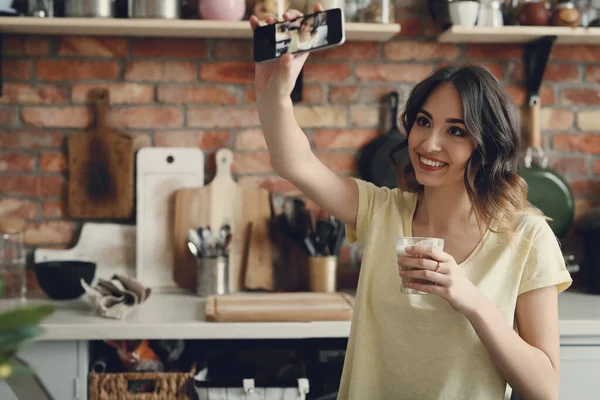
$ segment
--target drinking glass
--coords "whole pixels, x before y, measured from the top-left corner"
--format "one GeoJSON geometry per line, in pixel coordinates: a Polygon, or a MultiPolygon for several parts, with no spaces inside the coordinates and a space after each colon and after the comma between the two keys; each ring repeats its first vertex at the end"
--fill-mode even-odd
{"type": "Polygon", "coordinates": [[[9,233],[0,233],[0,278],[3,282],[4,289],[2,299],[8,299],[12,300],[25,301],[27,292],[26,279],[26,259],[23,236],[23,232],[13,232],[9,233]]]}
{"type": "MultiPolygon", "coordinates": [[[[426,237],[402,237],[397,239],[396,244],[396,252],[398,256],[406,256],[407,254],[404,248],[416,245],[420,245],[429,246],[433,248],[439,248],[443,250],[444,243],[444,239],[440,238],[426,237]]],[[[406,278],[400,277],[400,289],[402,293],[409,294],[429,294],[425,292],[406,287],[406,283],[412,282],[415,283],[420,283],[431,284],[431,281],[413,278],[406,278]]],[[[419,268],[405,268],[410,270],[419,268]]]]}

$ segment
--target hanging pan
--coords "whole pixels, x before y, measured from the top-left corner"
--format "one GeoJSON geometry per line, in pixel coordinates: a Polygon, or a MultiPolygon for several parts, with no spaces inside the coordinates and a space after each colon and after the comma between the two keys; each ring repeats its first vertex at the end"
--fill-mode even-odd
{"type": "MultiPolygon", "coordinates": [[[[574,220],[574,196],[568,184],[562,176],[547,166],[548,161],[543,151],[540,124],[540,116],[541,102],[538,92],[543,71],[533,69],[527,72],[530,114],[530,128],[529,143],[524,160],[523,166],[519,168],[518,173],[528,184],[528,201],[535,207],[542,211],[544,215],[550,218],[549,224],[557,237],[562,238],[569,230],[574,220]]],[[[545,61],[540,64],[545,66],[545,61]]]]}
{"type": "Polygon", "coordinates": [[[360,154],[358,164],[358,171],[361,177],[365,180],[371,182],[380,187],[396,188],[398,184],[397,179],[397,174],[390,160],[390,150],[406,140],[406,138],[400,131],[398,123],[398,109],[399,93],[395,91],[390,93],[389,100],[391,119],[391,129],[385,134],[383,134],[374,139],[365,146],[360,154]]]}

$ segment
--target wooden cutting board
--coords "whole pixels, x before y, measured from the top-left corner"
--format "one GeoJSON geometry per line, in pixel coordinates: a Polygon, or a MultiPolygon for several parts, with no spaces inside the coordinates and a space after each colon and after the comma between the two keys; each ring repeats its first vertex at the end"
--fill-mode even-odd
{"type": "Polygon", "coordinates": [[[205,317],[207,321],[214,322],[299,322],[322,321],[348,321],[352,319],[354,300],[353,296],[343,293],[292,292],[282,293],[242,293],[210,296],[206,298],[205,311],[205,317]]]}
{"type": "Polygon", "coordinates": [[[269,193],[266,189],[246,187],[237,184],[230,173],[234,158],[231,150],[224,148],[216,152],[216,176],[209,184],[200,188],[188,188],[177,191],[175,196],[174,245],[174,277],[179,286],[192,291],[196,289],[196,261],[186,246],[188,230],[202,226],[211,228],[213,235],[217,235],[219,229],[226,220],[230,223],[232,238],[229,253],[229,292],[236,292],[245,289],[246,270],[257,271],[263,268],[269,270],[261,274],[267,278],[261,278],[259,282],[253,281],[249,284],[262,286],[266,290],[272,290],[272,247],[266,226],[270,217],[269,193]],[[250,230],[254,233],[248,236],[250,230]]]}
{"type": "Polygon", "coordinates": [[[173,235],[175,200],[175,193],[182,188],[201,187],[204,183],[204,154],[200,149],[188,147],[177,148],[155,147],[140,149],[137,156],[137,213],[136,276],[144,285],[165,291],[181,291],[174,279],[174,252],[173,235]]]}
{"type": "Polygon", "coordinates": [[[69,167],[68,212],[70,217],[75,218],[104,219],[127,219],[132,217],[134,209],[134,157],[133,142],[131,138],[113,131],[106,124],[106,117],[109,101],[109,92],[105,89],[93,89],[90,94],[95,113],[95,127],[86,134],[72,134],[68,140],[68,161],[69,167]]]}

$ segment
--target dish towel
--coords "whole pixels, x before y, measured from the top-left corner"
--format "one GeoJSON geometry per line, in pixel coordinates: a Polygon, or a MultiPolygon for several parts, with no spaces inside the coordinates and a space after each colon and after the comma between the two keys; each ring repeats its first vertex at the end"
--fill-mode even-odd
{"type": "Polygon", "coordinates": [[[151,289],[145,287],[134,278],[118,274],[114,274],[110,280],[100,278],[94,287],[89,286],[82,278],[81,284],[85,291],[89,302],[96,313],[102,317],[116,319],[124,319],[133,309],[141,304],[148,299],[151,293],[151,289]]]}

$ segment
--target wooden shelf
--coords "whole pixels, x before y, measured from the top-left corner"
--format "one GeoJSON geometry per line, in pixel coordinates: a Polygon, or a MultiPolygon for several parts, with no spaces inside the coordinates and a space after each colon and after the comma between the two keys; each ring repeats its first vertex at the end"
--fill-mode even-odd
{"type": "MultiPolygon", "coordinates": [[[[0,17],[0,32],[18,34],[69,35],[129,36],[144,37],[177,37],[200,38],[245,38],[250,39],[252,35],[248,21],[181,20],[149,19],[84,18],[46,18],[24,17],[0,17]]],[[[354,23],[346,23],[346,41],[387,41],[400,32],[400,24],[354,23]]]]}
{"type": "Polygon", "coordinates": [[[493,28],[495,27],[471,27],[453,26],[438,36],[438,41],[442,43],[518,43],[525,44],[547,36],[557,36],[556,44],[600,44],[600,28],[539,27],[533,26],[508,26],[493,28]]]}

